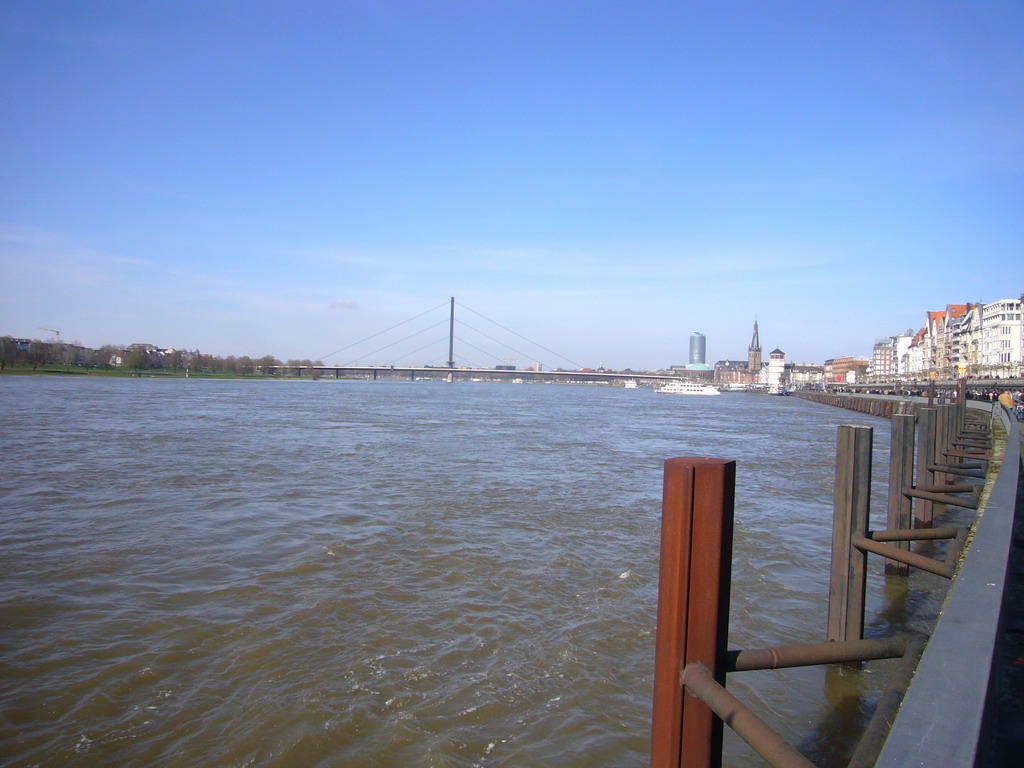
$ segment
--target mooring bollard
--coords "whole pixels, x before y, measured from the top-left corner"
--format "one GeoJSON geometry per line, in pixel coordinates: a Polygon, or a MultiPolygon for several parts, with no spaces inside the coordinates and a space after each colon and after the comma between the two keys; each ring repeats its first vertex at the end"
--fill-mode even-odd
{"type": "MultiPolygon", "coordinates": [[[[890,462],[888,484],[887,529],[892,530],[903,530],[911,528],[912,510],[911,498],[904,494],[904,490],[913,486],[915,419],[914,415],[894,414],[891,418],[890,462]]],[[[909,566],[887,558],[885,565],[885,574],[906,576],[909,572],[909,566]]],[[[896,546],[909,552],[909,542],[899,542],[896,546]]]]}
{"type": "MultiPolygon", "coordinates": [[[[854,536],[867,536],[870,504],[873,428],[861,426],[844,425],[838,428],[834,505],[832,554],[831,565],[827,640],[832,641],[860,640],[863,634],[867,554],[853,546],[854,536]]],[[[847,666],[861,666],[855,662],[847,666]]]]}
{"type": "Polygon", "coordinates": [[[716,768],[721,762],[722,723],[702,701],[685,695],[681,680],[682,669],[689,663],[702,663],[720,684],[725,684],[736,462],[724,459],[681,457],[665,461],[664,478],[651,756],[651,768],[716,768]]]}

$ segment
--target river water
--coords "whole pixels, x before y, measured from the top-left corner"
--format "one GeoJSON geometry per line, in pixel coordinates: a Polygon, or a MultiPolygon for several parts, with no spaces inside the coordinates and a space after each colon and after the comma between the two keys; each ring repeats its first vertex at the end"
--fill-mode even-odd
{"type": "MultiPolygon", "coordinates": [[[[677,455],[721,456],[739,462],[730,647],[822,641],[825,633],[835,428],[840,422],[875,425],[876,476],[884,483],[888,425],[880,420],[798,400],[766,396],[676,397],[612,387],[468,382],[252,381],[9,377],[0,378],[3,431],[0,504],[0,763],[11,766],[560,766],[644,766],[648,759],[657,587],[662,461],[677,455]]],[[[885,681],[885,661],[860,673],[821,668],[732,675],[728,686],[821,765],[839,764],[885,681]]],[[[870,635],[927,622],[939,607],[928,586],[884,586],[879,577],[869,588],[870,635]]],[[[726,764],[757,764],[748,747],[727,735],[726,764]]],[[[883,486],[873,506],[884,517],[883,486]]]]}

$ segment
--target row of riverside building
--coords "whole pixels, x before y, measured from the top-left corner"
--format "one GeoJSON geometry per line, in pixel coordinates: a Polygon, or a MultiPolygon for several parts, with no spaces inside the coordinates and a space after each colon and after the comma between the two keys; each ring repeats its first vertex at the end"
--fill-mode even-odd
{"type": "Polygon", "coordinates": [[[766,388],[771,391],[787,388],[813,388],[838,383],[922,383],[933,379],[948,380],[963,378],[1024,379],[1024,294],[1017,298],[984,303],[948,304],[944,310],[926,312],[924,325],[916,332],[912,330],[876,341],[870,358],[852,355],[830,358],[823,365],[787,363],[783,352],[777,348],[772,351],[767,362],[763,362],[756,320],[747,360],[720,360],[704,374],[694,366],[673,366],[674,371],[690,378],[712,379],[717,386],[727,389],[766,388]]]}
{"type": "Polygon", "coordinates": [[[846,382],[864,378],[869,362],[866,358],[850,356],[829,359],[823,364],[798,364],[787,362],[783,351],[777,347],[769,353],[767,362],[762,360],[762,349],[760,344],[758,322],[754,321],[752,342],[749,347],[747,360],[719,360],[713,368],[713,383],[723,389],[763,389],[777,394],[789,388],[799,389],[818,388],[830,382],[846,382]]]}
{"type": "Polygon", "coordinates": [[[948,304],[945,310],[927,311],[924,325],[916,333],[912,331],[876,340],[867,374],[868,381],[926,381],[930,379],[979,378],[1021,378],[1024,374],[1024,318],[1022,314],[1023,295],[1017,298],[1000,300],[988,303],[948,304]]]}

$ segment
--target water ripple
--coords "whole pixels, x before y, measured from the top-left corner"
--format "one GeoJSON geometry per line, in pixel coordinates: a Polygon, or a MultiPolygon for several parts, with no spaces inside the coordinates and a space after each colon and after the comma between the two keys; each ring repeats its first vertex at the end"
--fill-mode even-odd
{"type": "MultiPolygon", "coordinates": [[[[781,398],[736,396],[708,399],[655,397],[648,390],[438,383],[50,380],[5,378],[0,383],[9,440],[0,477],[0,555],[3,559],[0,730],[7,765],[541,766],[647,765],[663,459],[677,455],[725,456],[739,460],[732,644],[821,640],[827,578],[835,411],[781,398]]],[[[795,740],[810,739],[822,713],[822,671],[775,679],[738,679],[735,689],[761,702],[795,740]]],[[[913,591],[877,623],[889,628],[936,607],[913,591]]],[[[744,748],[731,745],[728,760],[744,765],[744,748]]]]}

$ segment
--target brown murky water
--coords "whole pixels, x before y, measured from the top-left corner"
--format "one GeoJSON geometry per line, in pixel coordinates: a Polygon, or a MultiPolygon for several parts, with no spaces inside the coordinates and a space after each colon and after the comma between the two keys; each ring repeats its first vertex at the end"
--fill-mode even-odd
{"type": "MultiPolygon", "coordinates": [[[[648,390],[534,384],[61,379],[4,377],[0,382],[4,419],[0,498],[0,753],[4,766],[642,766],[647,764],[656,597],[662,460],[675,455],[722,456],[739,460],[731,644],[735,648],[824,639],[835,424],[875,424],[879,494],[883,493],[887,423],[789,398],[732,394],[716,398],[656,396],[648,390]]],[[[859,674],[817,669],[733,675],[730,687],[821,765],[837,764],[885,681],[885,663],[859,674]]],[[[907,588],[871,583],[871,634],[927,621],[939,607],[927,575],[907,588]]],[[[746,746],[729,737],[726,750],[730,765],[757,764],[746,746]]]]}

